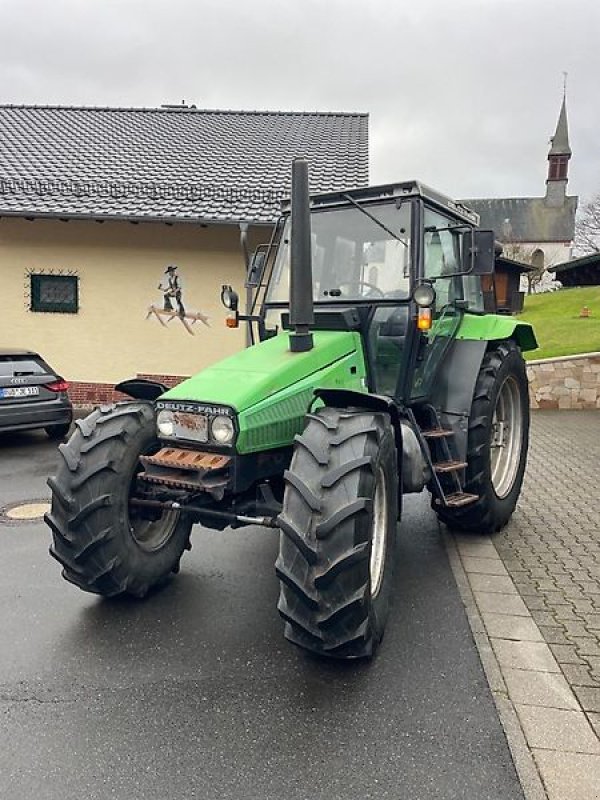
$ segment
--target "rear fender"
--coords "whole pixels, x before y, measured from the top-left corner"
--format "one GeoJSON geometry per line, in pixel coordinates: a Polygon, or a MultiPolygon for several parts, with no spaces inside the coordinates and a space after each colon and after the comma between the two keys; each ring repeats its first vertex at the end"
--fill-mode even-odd
{"type": "Polygon", "coordinates": [[[483,315],[465,314],[456,335],[456,340],[486,341],[490,342],[509,339],[514,339],[522,351],[537,349],[538,345],[536,337],[532,327],[529,323],[521,322],[511,316],[487,314],[483,315]]]}
{"type": "Polygon", "coordinates": [[[489,343],[487,340],[456,339],[449,348],[435,376],[428,402],[438,411],[442,427],[451,428],[454,434],[455,457],[462,462],[466,459],[468,430],[468,424],[476,381],[489,343]]]}

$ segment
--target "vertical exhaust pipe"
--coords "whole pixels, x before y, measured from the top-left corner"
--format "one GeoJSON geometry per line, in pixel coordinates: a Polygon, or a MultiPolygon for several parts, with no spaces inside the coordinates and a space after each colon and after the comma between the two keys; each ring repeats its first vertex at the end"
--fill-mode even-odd
{"type": "Polygon", "coordinates": [[[309,328],[314,323],[310,216],[308,170],[308,163],[306,159],[296,158],[292,165],[291,228],[290,295],[290,352],[304,352],[313,348],[313,336],[309,328]]]}

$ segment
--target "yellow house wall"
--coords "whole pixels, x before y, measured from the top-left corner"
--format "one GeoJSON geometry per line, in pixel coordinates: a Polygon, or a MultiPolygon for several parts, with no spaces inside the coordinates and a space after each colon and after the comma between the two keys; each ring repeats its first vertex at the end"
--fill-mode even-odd
{"type": "MultiPolygon", "coordinates": [[[[9,219],[0,219],[0,271],[3,294],[0,322],[0,346],[19,347],[40,351],[60,374],[73,381],[114,383],[139,373],[189,375],[244,347],[244,326],[235,331],[224,327],[225,311],[220,303],[220,284],[231,283],[244,301],[244,269],[237,226],[168,225],[151,223],[104,222],[9,219]],[[53,270],[75,270],[79,277],[79,313],[73,314],[30,312],[28,272],[53,270]],[[163,327],[156,318],[145,319],[150,304],[162,307],[162,294],[156,287],[165,280],[165,265],[177,263],[183,286],[183,301],[187,311],[201,311],[210,318],[210,328],[197,321],[190,336],[178,318],[163,327]]],[[[269,235],[264,229],[251,231],[251,241],[264,241],[269,235]]]]}

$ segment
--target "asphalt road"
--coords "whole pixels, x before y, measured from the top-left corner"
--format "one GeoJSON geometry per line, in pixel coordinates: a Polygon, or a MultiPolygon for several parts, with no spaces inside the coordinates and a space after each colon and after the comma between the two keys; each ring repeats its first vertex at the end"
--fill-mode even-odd
{"type": "MultiPolygon", "coordinates": [[[[510,800],[523,797],[435,523],[424,497],[408,498],[401,528],[395,602],[380,655],[370,665],[328,663],[309,657],[286,642],[275,607],[278,589],[273,567],[277,549],[277,534],[256,529],[219,533],[195,529],[192,552],[184,557],[181,573],[166,588],[143,601],[105,600],[83,593],[61,580],[59,566],[48,556],[49,532],[41,521],[0,526],[0,797],[4,800],[181,800],[284,800],[391,798],[398,800],[510,800]]],[[[42,433],[0,437],[0,505],[48,496],[45,480],[58,454],[42,433]]]]}

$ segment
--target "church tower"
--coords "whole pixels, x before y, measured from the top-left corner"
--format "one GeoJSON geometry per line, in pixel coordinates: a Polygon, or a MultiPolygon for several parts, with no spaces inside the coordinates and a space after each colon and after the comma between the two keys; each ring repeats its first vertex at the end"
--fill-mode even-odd
{"type": "Polygon", "coordinates": [[[481,228],[494,230],[506,245],[515,245],[527,260],[539,267],[547,267],[568,261],[571,257],[578,197],[567,194],[568,168],[572,153],[569,140],[565,89],[555,131],[548,154],[548,170],[545,196],[522,198],[494,198],[464,199],[464,203],[480,215],[481,228]]]}
{"type": "Polygon", "coordinates": [[[553,207],[562,207],[565,202],[568,177],[568,163],[572,153],[569,143],[567,114],[566,107],[566,93],[563,99],[555,133],[551,140],[551,147],[548,154],[548,176],[546,182],[547,186],[545,200],[546,205],[553,207]]]}

